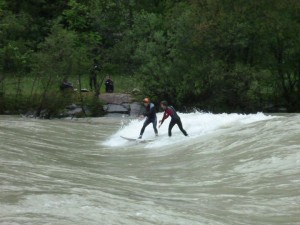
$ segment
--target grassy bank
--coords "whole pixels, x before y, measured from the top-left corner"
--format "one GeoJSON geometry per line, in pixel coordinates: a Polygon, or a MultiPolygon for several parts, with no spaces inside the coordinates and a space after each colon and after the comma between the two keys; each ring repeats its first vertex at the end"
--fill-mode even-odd
{"type": "MultiPolygon", "coordinates": [[[[46,117],[58,117],[64,114],[66,107],[72,104],[75,104],[83,109],[83,112],[78,114],[77,116],[100,116],[104,114],[103,108],[103,104],[95,94],[94,90],[90,90],[89,80],[89,76],[81,76],[81,90],[84,89],[88,92],[81,92],[78,78],[74,77],[71,77],[67,80],[74,85],[74,91],[68,90],[61,91],[59,87],[61,83],[61,78],[56,78],[52,79],[50,84],[43,80],[28,76],[23,78],[13,76],[9,76],[1,82],[0,91],[0,114],[25,114],[29,112],[35,112],[38,117],[41,113],[46,112],[48,116],[46,117]]],[[[137,80],[132,77],[118,76],[112,76],[114,83],[114,92],[123,93],[130,93],[135,88],[139,86],[137,80]]],[[[100,94],[105,92],[105,77],[98,76],[98,82],[100,85],[100,94]]]]}

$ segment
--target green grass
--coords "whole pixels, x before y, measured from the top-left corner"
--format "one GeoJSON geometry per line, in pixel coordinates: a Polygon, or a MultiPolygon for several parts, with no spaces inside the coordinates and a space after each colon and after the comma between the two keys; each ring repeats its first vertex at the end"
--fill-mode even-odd
{"type": "MultiPolygon", "coordinates": [[[[4,92],[6,96],[7,95],[17,95],[17,88],[19,87],[21,95],[28,96],[32,94],[40,94],[44,91],[43,82],[39,79],[35,79],[32,77],[23,77],[19,82],[17,77],[12,76],[6,79],[0,87],[0,92],[4,92]]],[[[111,77],[114,82],[114,92],[119,93],[131,93],[132,90],[139,87],[138,81],[135,77],[131,76],[124,76],[118,75],[120,76],[113,76],[111,77]]],[[[88,75],[86,75],[81,77],[81,88],[84,89],[90,90],[89,79],[88,75]]],[[[59,91],[59,86],[61,82],[61,78],[55,78],[54,84],[51,87],[49,91],[59,91]]],[[[78,77],[71,77],[67,80],[73,84],[75,89],[79,89],[78,77]]],[[[100,93],[105,93],[105,87],[104,83],[106,78],[106,76],[100,88],[100,93]]],[[[100,75],[98,78],[98,82],[102,82],[100,81],[104,78],[100,75]]]]}

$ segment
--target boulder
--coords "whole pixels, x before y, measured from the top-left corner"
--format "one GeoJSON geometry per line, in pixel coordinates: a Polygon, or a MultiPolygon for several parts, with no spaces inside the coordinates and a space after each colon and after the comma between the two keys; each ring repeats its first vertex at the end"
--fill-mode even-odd
{"type": "Polygon", "coordinates": [[[131,103],[133,101],[133,97],[129,94],[119,93],[103,93],[105,94],[101,94],[99,97],[101,100],[108,104],[114,104],[131,103]]]}
{"type": "Polygon", "coordinates": [[[126,108],[126,105],[120,104],[121,105],[115,104],[108,104],[104,106],[104,110],[108,113],[123,113],[128,114],[130,112],[130,108],[128,107],[128,103],[126,108]]]}
{"type": "Polygon", "coordinates": [[[107,116],[111,116],[111,114],[119,114],[123,115],[126,114],[130,116],[135,116],[139,115],[142,109],[140,108],[142,107],[140,103],[134,101],[134,99],[130,94],[118,93],[104,93],[106,94],[101,94],[99,97],[102,101],[106,103],[104,106],[104,110],[107,112],[107,116]]]}

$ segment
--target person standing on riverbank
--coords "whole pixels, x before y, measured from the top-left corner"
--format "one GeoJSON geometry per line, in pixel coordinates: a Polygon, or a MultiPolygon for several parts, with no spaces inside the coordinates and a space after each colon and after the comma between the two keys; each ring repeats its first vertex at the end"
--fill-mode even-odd
{"type": "Polygon", "coordinates": [[[93,64],[90,70],[89,83],[91,92],[94,89],[96,92],[98,88],[97,79],[97,75],[101,68],[100,64],[98,63],[96,59],[94,59],[93,62],[93,64]]]}
{"type": "Polygon", "coordinates": [[[182,123],[181,120],[176,111],[172,106],[168,106],[168,102],[166,101],[161,101],[160,105],[163,110],[164,110],[164,114],[162,120],[159,121],[159,127],[163,124],[164,120],[168,118],[170,115],[171,119],[171,120],[169,124],[168,133],[169,137],[173,136],[172,135],[172,128],[173,128],[175,124],[177,124],[182,133],[186,136],[188,136],[187,132],[183,129],[182,123]]]}
{"type": "Polygon", "coordinates": [[[158,132],[156,127],[157,125],[157,119],[155,105],[152,103],[151,103],[149,98],[145,98],[143,101],[144,106],[146,107],[146,112],[140,117],[142,118],[147,117],[147,118],[144,123],[139,135],[138,139],[141,139],[145,130],[146,127],[151,123],[153,124],[153,128],[156,136],[158,136],[158,132]]]}

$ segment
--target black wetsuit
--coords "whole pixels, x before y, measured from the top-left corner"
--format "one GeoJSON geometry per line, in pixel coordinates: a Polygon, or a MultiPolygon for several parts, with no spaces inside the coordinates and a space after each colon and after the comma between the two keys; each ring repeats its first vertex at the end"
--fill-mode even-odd
{"type": "Polygon", "coordinates": [[[146,108],[146,113],[142,114],[148,118],[146,119],[140,132],[140,136],[142,136],[146,127],[151,123],[153,124],[153,128],[156,135],[158,134],[157,127],[156,129],[157,124],[157,120],[156,113],[155,105],[152,103],[150,103],[146,108]]]}
{"type": "Polygon", "coordinates": [[[172,136],[172,132],[171,131],[175,124],[177,124],[182,133],[186,136],[188,136],[187,132],[183,129],[182,123],[180,118],[173,107],[171,106],[169,106],[165,109],[164,114],[161,123],[161,125],[164,121],[164,120],[170,116],[171,116],[171,120],[169,124],[168,133],[169,136],[172,136]]]}

